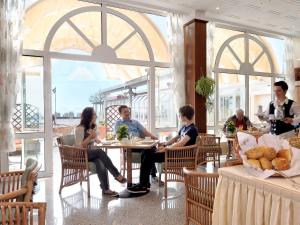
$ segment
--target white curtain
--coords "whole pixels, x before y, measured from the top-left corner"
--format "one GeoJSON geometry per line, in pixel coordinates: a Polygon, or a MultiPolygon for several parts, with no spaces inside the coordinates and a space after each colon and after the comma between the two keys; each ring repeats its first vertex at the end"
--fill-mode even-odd
{"type": "Polygon", "coordinates": [[[19,70],[19,64],[21,52],[22,38],[22,26],[24,11],[24,0],[0,0],[0,152],[12,151],[15,149],[14,142],[14,131],[11,125],[11,119],[16,97],[16,81],[19,70]]]}
{"type": "Polygon", "coordinates": [[[169,45],[171,61],[173,80],[173,86],[175,101],[175,109],[177,110],[185,104],[185,72],[184,67],[185,69],[184,58],[184,45],[183,22],[183,15],[177,14],[171,14],[169,17],[170,36],[169,45]]]}
{"type": "Polygon", "coordinates": [[[214,64],[214,39],[215,27],[215,23],[213,22],[209,22],[207,26],[207,75],[208,77],[212,77],[213,70],[214,64]]]}
{"type": "Polygon", "coordinates": [[[284,72],[286,79],[287,84],[288,82],[289,88],[288,93],[288,97],[292,99],[295,99],[295,87],[294,68],[294,52],[293,39],[289,37],[286,37],[285,40],[285,45],[284,60],[285,58],[284,67],[284,72]]]}

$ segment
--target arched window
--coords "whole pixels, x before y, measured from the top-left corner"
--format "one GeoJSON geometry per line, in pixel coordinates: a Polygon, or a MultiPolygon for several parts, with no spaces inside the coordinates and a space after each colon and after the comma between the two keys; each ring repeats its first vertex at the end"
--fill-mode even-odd
{"type": "MultiPolygon", "coordinates": [[[[164,88],[158,81],[158,71],[164,71],[165,75],[172,78],[170,70],[170,60],[167,41],[168,36],[167,17],[140,11],[135,11],[106,4],[95,4],[74,0],[55,1],[51,0],[33,0],[26,10],[23,48],[25,77],[18,79],[23,90],[27,89],[21,81],[38,79],[39,82],[36,89],[40,91],[34,95],[28,90],[18,97],[19,103],[26,101],[35,106],[40,107],[38,111],[43,112],[39,119],[43,127],[36,130],[27,130],[33,135],[18,134],[20,138],[39,138],[45,141],[45,158],[51,158],[52,140],[52,114],[62,117],[79,116],[83,107],[90,104],[100,111],[110,104],[132,104],[136,105],[135,96],[145,96],[138,108],[140,112],[133,114],[139,116],[152,132],[157,132],[166,125],[156,122],[163,112],[155,110],[156,105],[164,103],[156,100],[161,99],[159,90],[164,88]],[[70,107],[84,101],[83,105],[70,107]],[[40,103],[43,98],[43,104],[40,103]]],[[[171,118],[166,126],[176,128],[176,123],[175,109],[171,118]]],[[[173,96],[171,92],[167,92],[172,100],[173,96]]],[[[103,120],[103,116],[97,117],[103,120]]]]}
{"type": "Polygon", "coordinates": [[[214,51],[216,52],[213,70],[217,86],[215,106],[218,110],[215,110],[215,118],[210,113],[209,117],[210,125],[213,125],[214,118],[215,120],[215,129],[219,129],[229,117],[235,114],[236,109],[240,108],[244,110],[246,115],[250,117],[250,120],[254,123],[260,122],[255,115],[260,109],[265,110],[272,97],[272,85],[276,79],[283,79],[282,71],[283,59],[283,40],[276,38],[259,35],[252,33],[226,29],[217,27],[215,31],[214,40],[214,51]]]}

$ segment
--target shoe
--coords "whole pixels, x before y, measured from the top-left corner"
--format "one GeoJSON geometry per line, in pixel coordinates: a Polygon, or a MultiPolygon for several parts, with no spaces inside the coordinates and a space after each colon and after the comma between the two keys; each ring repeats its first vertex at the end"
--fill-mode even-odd
{"type": "Polygon", "coordinates": [[[127,188],[128,192],[133,193],[145,193],[149,191],[149,189],[147,187],[143,186],[140,184],[136,184],[131,187],[129,187],[127,188]]]}
{"type": "Polygon", "coordinates": [[[158,177],[154,176],[153,177],[152,175],[151,180],[153,183],[158,183],[158,177]]]}
{"type": "Polygon", "coordinates": [[[113,191],[109,189],[105,191],[102,191],[102,193],[103,195],[114,196],[118,195],[118,192],[113,191]]]}
{"type": "Polygon", "coordinates": [[[127,179],[124,177],[120,175],[114,179],[116,180],[120,183],[122,183],[122,184],[127,182],[127,179]]]}

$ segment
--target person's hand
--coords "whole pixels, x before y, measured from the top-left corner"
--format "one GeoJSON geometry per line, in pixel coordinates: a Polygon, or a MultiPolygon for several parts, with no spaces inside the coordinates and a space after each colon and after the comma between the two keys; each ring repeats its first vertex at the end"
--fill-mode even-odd
{"type": "Polygon", "coordinates": [[[92,129],[90,129],[86,132],[89,134],[89,138],[94,139],[97,137],[97,136],[96,132],[92,129]]]}
{"type": "Polygon", "coordinates": [[[161,147],[165,147],[167,144],[167,142],[160,142],[158,145],[161,147]]]}
{"type": "Polygon", "coordinates": [[[292,124],[293,122],[293,118],[286,117],[285,119],[284,117],[284,122],[288,124],[292,124]]]}
{"type": "Polygon", "coordinates": [[[165,147],[164,146],[160,146],[159,148],[158,146],[158,150],[157,153],[160,153],[165,152],[165,147]]]}

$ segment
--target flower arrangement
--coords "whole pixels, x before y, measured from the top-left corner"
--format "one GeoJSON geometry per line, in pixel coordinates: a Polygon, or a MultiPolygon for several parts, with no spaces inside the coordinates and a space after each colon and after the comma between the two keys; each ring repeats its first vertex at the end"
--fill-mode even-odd
{"type": "Polygon", "coordinates": [[[128,126],[126,125],[122,125],[118,127],[117,132],[117,138],[120,142],[123,138],[128,138],[129,136],[128,126]]]}
{"type": "Polygon", "coordinates": [[[230,120],[230,122],[229,120],[226,124],[226,131],[229,133],[234,133],[236,129],[235,126],[234,122],[230,120]]]}

